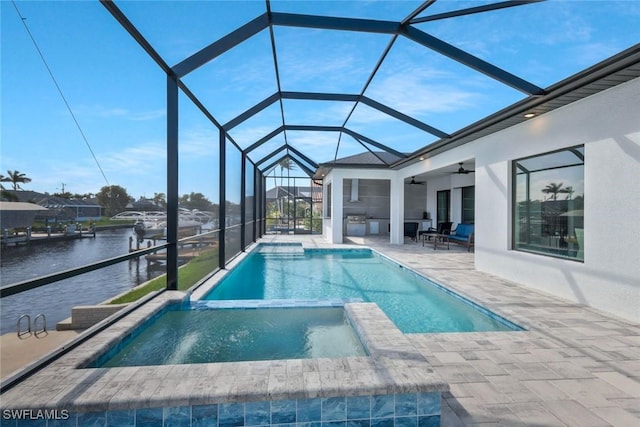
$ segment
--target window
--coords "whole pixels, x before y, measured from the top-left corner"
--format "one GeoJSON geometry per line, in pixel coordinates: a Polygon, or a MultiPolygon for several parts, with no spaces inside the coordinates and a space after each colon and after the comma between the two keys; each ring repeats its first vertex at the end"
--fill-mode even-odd
{"type": "Polygon", "coordinates": [[[513,215],[514,222],[513,249],[584,261],[584,223],[583,218],[584,196],[584,146],[579,146],[513,161],[514,180],[513,215]]]}
{"type": "Polygon", "coordinates": [[[473,224],[475,220],[475,186],[469,186],[467,187],[462,187],[462,203],[461,222],[466,223],[473,224]]]}

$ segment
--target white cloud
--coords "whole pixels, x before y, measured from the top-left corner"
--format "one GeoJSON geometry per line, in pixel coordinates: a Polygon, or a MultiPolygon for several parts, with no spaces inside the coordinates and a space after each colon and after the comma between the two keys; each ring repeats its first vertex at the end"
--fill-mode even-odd
{"type": "Polygon", "coordinates": [[[161,109],[133,112],[128,109],[120,107],[107,107],[99,105],[81,105],[74,108],[73,107],[74,113],[85,116],[101,118],[105,119],[112,118],[121,118],[134,121],[140,121],[155,120],[166,116],[166,112],[165,109],[161,109]]]}
{"type": "Polygon", "coordinates": [[[140,121],[153,120],[166,117],[166,109],[158,109],[156,110],[151,110],[132,114],[129,118],[134,121],[140,121]]]}
{"type": "Polygon", "coordinates": [[[576,46],[573,50],[576,59],[575,62],[582,67],[587,67],[592,65],[595,63],[600,61],[604,58],[611,56],[620,51],[620,46],[615,46],[611,43],[609,44],[602,42],[594,42],[576,46]]]}
{"type": "Polygon", "coordinates": [[[166,159],[166,149],[163,142],[149,142],[133,146],[128,146],[123,149],[99,154],[99,161],[108,177],[112,174],[117,174],[125,171],[128,173],[136,175],[142,175],[153,172],[159,164],[163,164],[164,159],[166,159]]]}
{"type": "Polygon", "coordinates": [[[460,79],[450,83],[436,82],[443,74],[435,70],[404,70],[396,74],[390,75],[377,82],[366,95],[378,102],[388,105],[405,114],[415,116],[427,115],[431,113],[438,113],[459,111],[474,105],[480,97],[480,93],[463,89],[460,79]]]}
{"type": "Polygon", "coordinates": [[[94,193],[98,191],[103,186],[107,185],[95,164],[92,158],[73,159],[62,162],[58,161],[52,162],[45,168],[40,167],[33,172],[27,175],[33,179],[31,183],[27,184],[26,189],[42,192],[47,192],[51,194],[62,191],[63,185],[65,191],[75,194],[94,193]]]}
{"type": "Polygon", "coordinates": [[[231,136],[241,147],[245,148],[267,135],[281,126],[282,122],[274,122],[272,126],[265,125],[251,126],[244,126],[238,127],[229,132],[231,136]]]}
{"type": "MultiPolygon", "coordinates": [[[[334,158],[336,148],[339,136],[339,132],[291,132],[288,139],[290,144],[296,149],[306,156],[316,161],[322,162],[330,160],[334,158]]],[[[343,134],[343,139],[346,137],[343,134]]]]}
{"type": "Polygon", "coordinates": [[[74,108],[73,108],[77,114],[93,117],[107,118],[114,117],[123,117],[129,114],[128,110],[124,108],[113,107],[109,108],[99,105],[80,105],[74,108]]]}
{"type": "Polygon", "coordinates": [[[182,132],[179,137],[179,149],[180,161],[192,161],[198,159],[217,159],[219,154],[219,136],[217,131],[210,129],[196,128],[192,128],[182,132]]]}

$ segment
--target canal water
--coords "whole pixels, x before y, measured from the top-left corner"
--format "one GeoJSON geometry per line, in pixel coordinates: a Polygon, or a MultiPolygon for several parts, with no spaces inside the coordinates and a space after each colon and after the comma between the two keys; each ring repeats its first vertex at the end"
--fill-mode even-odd
{"type": "MultiPolygon", "coordinates": [[[[154,267],[148,273],[146,260],[122,262],[99,270],[39,287],[35,289],[0,299],[0,333],[16,332],[18,318],[23,314],[28,314],[32,318],[41,313],[45,314],[48,330],[54,330],[56,323],[71,316],[71,307],[78,305],[87,305],[100,303],[164,273],[164,267],[154,267]]],[[[2,248],[0,259],[0,287],[85,265],[128,253],[131,228],[96,232],[96,238],[86,238],[68,241],[40,243],[2,248]]]]}

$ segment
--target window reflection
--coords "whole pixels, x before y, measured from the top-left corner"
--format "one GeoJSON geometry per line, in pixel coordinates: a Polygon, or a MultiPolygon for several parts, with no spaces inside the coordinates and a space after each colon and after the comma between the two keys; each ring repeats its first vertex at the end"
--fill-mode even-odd
{"type": "Polygon", "coordinates": [[[584,146],[579,146],[514,161],[515,186],[514,209],[514,249],[583,261],[584,257],[584,146]]]}

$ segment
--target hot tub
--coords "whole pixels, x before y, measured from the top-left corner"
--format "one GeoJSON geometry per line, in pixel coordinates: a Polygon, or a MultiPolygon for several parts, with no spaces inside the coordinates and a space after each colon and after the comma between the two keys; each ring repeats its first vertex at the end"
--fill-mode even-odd
{"type": "MultiPolygon", "coordinates": [[[[100,357],[138,336],[161,315],[185,302],[185,294],[178,291],[165,291],[93,337],[82,343],[23,383],[3,394],[3,409],[23,410],[27,406],[55,410],[63,407],[71,425],[98,425],[111,426],[134,425],[210,425],[214,427],[243,426],[321,425],[336,426],[435,426],[440,424],[441,393],[450,389],[427,360],[376,304],[350,301],[323,306],[342,308],[368,353],[362,356],[289,359],[97,368],[87,367],[100,357]]],[[[247,313],[259,313],[267,300],[242,301],[247,313]]],[[[294,307],[318,305],[318,301],[270,301],[271,308],[278,304],[294,307]]],[[[216,309],[238,308],[239,301],[218,301],[216,309]]],[[[332,341],[331,347],[341,347],[332,341]]]]}
{"type": "Polygon", "coordinates": [[[331,358],[368,355],[343,308],[344,307],[303,307],[223,308],[215,308],[205,303],[172,304],[136,329],[128,336],[99,357],[86,367],[148,366],[153,365],[182,364],[313,358],[331,358]]]}

